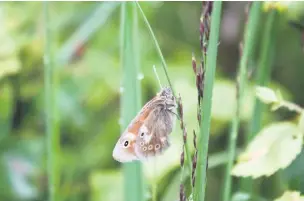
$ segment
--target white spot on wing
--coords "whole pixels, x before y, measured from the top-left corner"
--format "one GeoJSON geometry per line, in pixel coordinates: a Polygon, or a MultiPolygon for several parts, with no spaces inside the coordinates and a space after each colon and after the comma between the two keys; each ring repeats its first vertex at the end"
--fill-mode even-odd
{"type": "Polygon", "coordinates": [[[112,155],[113,157],[116,161],[124,163],[125,162],[130,162],[134,160],[138,160],[139,159],[135,156],[137,155],[132,154],[127,151],[127,149],[125,149],[118,143],[117,143],[113,151],[112,155]]]}
{"type": "Polygon", "coordinates": [[[134,134],[130,133],[123,133],[121,137],[116,144],[113,150],[113,151],[112,155],[115,160],[123,163],[124,162],[130,162],[136,160],[138,160],[137,156],[134,154],[129,152],[128,149],[124,148],[123,144],[120,143],[121,139],[125,139],[130,141],[135,140],[136,136],[134,134]]]}
{"type": "Polygon", "coordinates": [[[167,139],[166,137],[161,137],[160,139],[163,144],[167,139]]]}
{"type": "Polygon", "coordinates": [[[125,134],[125,138],[127,138],[132,141],[136,139],[136,135],[133,134],[128,132],[128,133],[125,134]]]}
{"type": "Polygon", "coordinates": [[[141,137],[141,133],[144,133],[143,140],[146,144],[150,142],[152,137],[151,133],[150,135],[148,129],[145,125],[142,125],[139,130],[139,134],[141,137]]]}

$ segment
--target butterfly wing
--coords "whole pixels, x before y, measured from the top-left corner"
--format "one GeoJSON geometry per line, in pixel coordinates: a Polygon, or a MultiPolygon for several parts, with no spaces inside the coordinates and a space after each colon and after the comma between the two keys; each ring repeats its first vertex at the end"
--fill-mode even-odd
{"type": "Polygon", "coordinates": [[[135,148],[136,140],[138,133],[138,131],[141,127],[148,116],[152,110],[153,102],[158,102],[154,100],[157,98],[155,96],[154,98],[145,104],[144,106],[136,116],[131,122],[124,132],[122,134],[118,140],[113,150],[113,151],[112,155],[114,159],[120,162],[128,162],[136,160],[139,160],[135,152],[135,148]]]}
{"type": "Polygon", "coordinates": [[[174,112],[171,112],[176,109],[176,104],[170,88],[165,88],[152,99],[144,105],[144,106],[141,110],[131,122],[118,141],[113,151],[113,157],[118,161],[123,162],[127,162],[135,160],[140,160],[147,157],[161,153],[169,147],[169,140],[168,136],[172,131],[175,119],[174,112]]]}
{"type": "Polygon", "coordinates": [[[167,149],[168,149],[170,145],[169,138],[169,134],[172,132],[175,119],[174,113],[166,108],[164,104],[160,104],[151,111],[140,128],[136,139],[135,148],[135,152],[138,158],[145,158],[163,153],[167,149]]]}

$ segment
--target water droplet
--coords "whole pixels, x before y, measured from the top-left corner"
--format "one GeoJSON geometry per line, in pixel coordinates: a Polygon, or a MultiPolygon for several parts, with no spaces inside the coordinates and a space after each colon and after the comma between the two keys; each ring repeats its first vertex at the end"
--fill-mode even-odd
{"type": "Polygon", "coordinates": [[[124,92],[124,88],[122,87],[120,87],[119,92],[122,93],[124,92]]]}
{"type": "Polygon", "coordinates": [[[144,74],[143,73],[139,73],[137,76],[137,79],[140,80],[144,79],[144,74]]]}

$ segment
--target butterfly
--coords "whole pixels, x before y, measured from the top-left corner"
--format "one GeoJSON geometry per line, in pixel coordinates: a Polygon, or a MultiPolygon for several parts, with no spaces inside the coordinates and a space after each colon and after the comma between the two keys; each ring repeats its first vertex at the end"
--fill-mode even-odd
{"type": "Polygon", "coordinates": [[[117,161],[124,163],[125,162],[130,162],[136,160],[143,160],[152,156],[158,155],[164,152],[170,146],[169,139],[169,135],[172,131],[176,120],[176,110],[177,106],[176,101],[171,89],[168,87],[164,87],[156,96],[146,103],[143,107],[131,122],[118,140],[113,150],[113,158],[117,161]]]}

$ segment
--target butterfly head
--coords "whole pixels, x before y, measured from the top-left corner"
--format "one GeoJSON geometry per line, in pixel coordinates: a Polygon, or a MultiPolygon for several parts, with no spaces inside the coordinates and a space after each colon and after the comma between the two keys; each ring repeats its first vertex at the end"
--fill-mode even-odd
{"type": "Polygon", "coordinates": [[[168,97],[173,97],[173,95],[172,91],[170,87],[164,87],[159,93],[160,96],[164,96],[170,98],[168,97]]]}
{"type": "Polygon", "coordinates": [[[120,162],[130,162],[134,160],[138,160],[138,159],[134,152],[135,138],[137,137],[133,134],[128,132],[122,135],[116,144],[112,154],[114,159],[120,162]]]}
{"type": "Polygon", "coordinates": [[[171,110],[175,108],[176,108],[176,100],[170,87],[164,87],[158,94],[158,96],[164,100],[165,100],[166,108],[171,110]]]}

